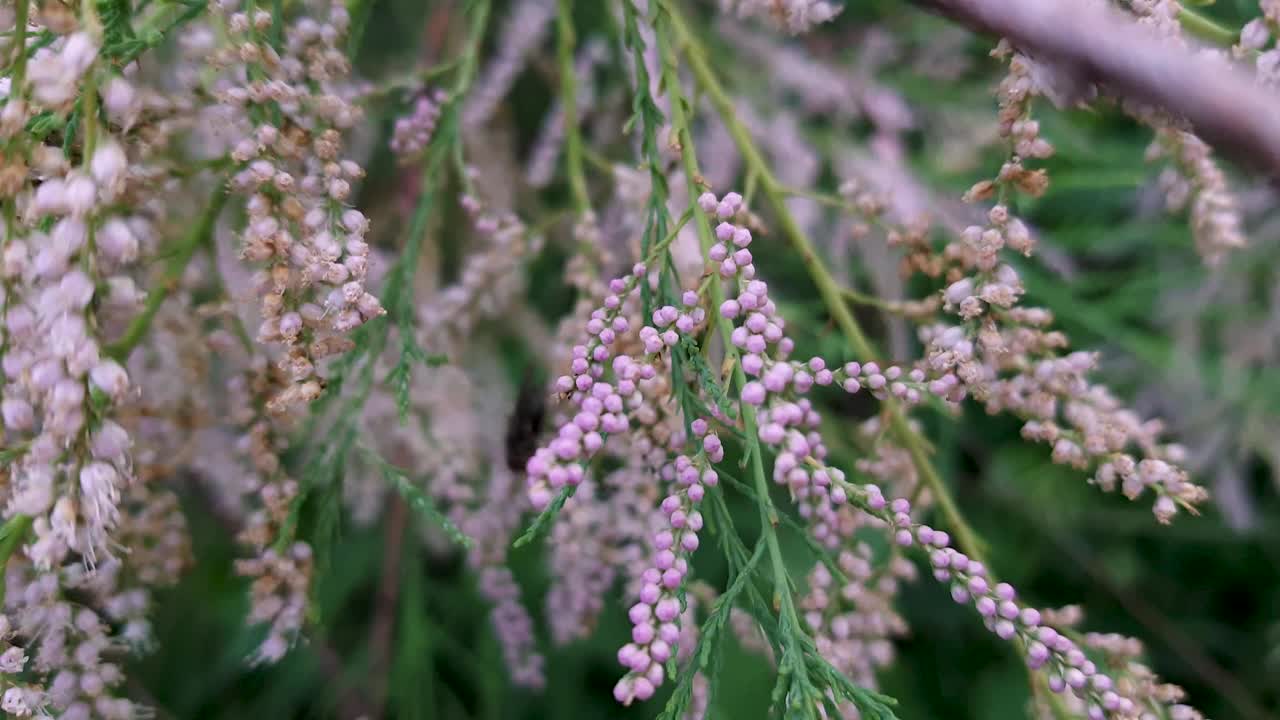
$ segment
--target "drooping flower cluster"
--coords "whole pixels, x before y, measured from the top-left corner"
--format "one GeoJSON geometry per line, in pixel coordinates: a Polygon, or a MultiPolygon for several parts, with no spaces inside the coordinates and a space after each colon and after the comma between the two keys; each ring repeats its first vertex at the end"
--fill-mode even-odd
{"type": "Polygon", "coordinates": [[[447,101],[447,97],[443,91],[438,90],[419,95],[413,103],[411,113],[396,119],[390,144],[390,148],[397,156],[398,161],[404,163],[413,162],[427,147],[434,133],[440,114],[442,105],[447,101]]]}
{"type": "Polygon", "coordinates": [[[664,665],[681,644],[681,602],[678,594],[689,571],[688,558],[699,546],[699,533],[704,523],[702,514],[696,508],[705,495],[707,487],[714,487],[719,479],[710,465],[723,459],[724,451],[717,435],[706,431],[706,423],[700,419],[695,422],[695,436],[702,430],[702,451],[696,459],[682,454],[663,468],[661,476],[677,488],[660,503],[668,525],[653,536],[654,555],[651,565],[643,571],[639,600],[627,613],[632,625],[631,641],[618,651],[618,661],[630,671],[614,688],[614,696],[622,703],[629,704],[632,699],[647,700],[665,679],[664,665]]]}
{"type": "MultiPolygon", "coordinates": [[[[581,636],[594,626],[608,589],[621,579],[627,597],[636,597],[644,583],[643,574],[653,550],[648,540],[667,522],[659,508],[661,491],[651,480],[669,460],[670,453],[677,452],[685,437],[680,417],[666,412],[662,399],[670,394],[670,384],[665,372],[638,385],[642,400],[634,415],[635,429],[627,434],[610,436],[603,451],[622,465],[601,480],[587,477],[566,504],[551,535],[552,547],[550,562],[556,577],[547,597],[557,609],[548,615],[553,637],[560,644],[581,636]]],[[[562,423],[570,418],[557,417],[562,423]]]]}
{"type": "Polygon", "coordinates": [[[273,663],[281,659],[297,640],[305,619],[312,573],[313,553],[308,542],[290,539],[292,513],[299,490],[297,481],[286,474],[279,456],[281,440],[266,412],[267,405],[282,381],[278,372],[259,357],[252,366],[233,378],[230,384],[231,417],[241,433],[236,439],[236,448],[243,460],[241,487],[250,510],[237,538],[253,553],[236,561],[236,573],[251,579],[249,623],[266,625],[268,634],[253,654],[254,662],[273,663]]]}
{"type": "Polygon", "coordinates": [[[987,628],[1002,640],[1015,641],[1023,648],[1028,667],[1047,674],[1049,689],[1056,694],[1068,691],[1085,704],[1086,716],[1094,720],[1106,718],[1139,718],[1142,712],[1142,706],[1132,698],[1122,694],[1111,676],[1102,671],[1069,636],[1043,623],[1041,611],[1018,602],[1015,589],[1007,583],[993,582],[985,565],[950,547],[949,534],[923,525],[914,525],[909,518],[910,503],[901,497],[886,505],[884,498],[869,487],[865,499],[866,507],[896,528],[895,537],[899,545],[908,546],[916,544],[927,552],[935,579],[950,586],[952,598],[959,604],[972,604],[982,618],[987,628]]]}
{"type": "MultiPolygon", "coordinates": [[[[639,382],[654,379],[658,373],[653,365],[635,361],[628,355],[614,355],[614,345],[620,333],[627,333],[632,327],[623,311],[624,301],[632,298],[645,271],[643,264],[637,264],[629,278],[611,280],[609,287],[611,294],[605,298],[604,307],[594,310],[587,327],[589,338],[587,344],[573,347],[572,374],[559,377],[555,384],[556,391],[566,395],[578,410],[569,421],[560,426],[555,439],[546,446],[538,449],[528,463],[529,497],[535,509],[540,510],[550,504],[554,494],[581,483],[585,473],[579,461],[588,460],[603,447],[605,434],[625,432],[630,425],[628,409],[636,410],[636,403],[628,408],[623,399],[634,397],[639,382]],[[606,365],[612,359],[611,366],[618,379],[617,386],[596,380],[604,376],[606,365]]],[[[653,351],[654,344],[661,346],[664,340],[647,334],[643,340],[646,353],[653,351]]],[[[677,338],[673,331],[669,336],[673,345],[677,338]]]]}
{"type": "MultiPolygon", "coordinates": [[[[1163,110],[1127,100],[1123,105],[1128,112],[1154,130],[1154,138],[1147,150],[1147,160],[1167,158],[1169,164],[1159,175],[1158,182],[1170,211],[1179,211],[1190,205],[1191,231],[1201,258],[1210,266],[1219,264],[1226,255],[1247,245],[1237,199],[1208,145],[1192,131],[1187,122],[1163,110]]],[[[1151,27],[1167,41],[1186,47],[1189,42],[1178,19],[1181,5],[1169,0],[1143,0],[1129,3],[1142,24],[1151,27]]],[[[1242,49],[1255,45],[1259,48],[1267,42],[1266,26],[1250,23],[1240,33],[1242,49]]],[[[1263,53],[1257,57],[1256,70],[1263,84],[1269,82],[1273,74],[1269,69],[1280,53],[1263,53]]],[[[1206,49],[1202,54],[1226,63],[1225,53],[1206,49]]]]}
{"type": "Polygon", "coordinates": [[[162,151],[170,138],[165,120],[150,118],[145,130],[128,131],[149,112],[175,107],[162,103],[144,105],[133,83],[118,75],[98,28],[86,18],[38,14],[24,1],[22,28],[6,27],[6,34],[31,43],[11,54],[16,44],[6,39],[0,134],[5,146],[0,166],[0,198],[5,210],[0,233],[0,476],[5,479],[6,540],[21,549],[5,558],[5,608],[0,624],[7,651],[3,658],[4,687],[0,710],[16,716],[133,718],[145,715],[147,708],[121,697],[123,653],[148,649],[153,640],[148,619],[152,587],[173,583],[190,558],[185,523],[172,493],[152,485],[160,471],[151,452],[134,453],[140,438],[161,446],[136,388],[141,365],[126,370],[124,362],[141,339],[127,332],[143,299],[132,272],[156,251],[156,226],[165,221],[162,151]],[[72,113],[77,102],[104,112],[72,113]]]}
{"type": "Polygon", "coordinates": [[[1160,173],[1159,184],[1165,193],[1167,209],[1175,211],[1190,205],[1190,223],[1197,250],[1208,265],[1217,265],[1229,253],[1246,245],[1247,240],[1241,227],[1241,218],[1236,198],[1229,188],[1225,174],[1213,159],[1210,148],[1197,135],[1171,127],[1156,129],[1156,137],[1148,151],[1148,158],[1169,157],[1173,164],[1160,173]]]}
{"type": "MultiPolygon", "coordinates": [[[[1032,669],[1044,669],[1053,692],[1070,691],[1088,717],[1135,718],[1139,703],[1087,658],[1073,640],[1042,624],[1037,610],[1019,605],[1009,584],[989,582],[984,566],[950,547],[950,536],[913,520],[911,503],[904,499],[887,502],[878,485],[853,486],[842,471],[828,466],[813,404],[799,397],[815,386],[834,386],[912,405],[931,393],[952,403],[964,398],[964,384],[953,374],[935,375],[931,382],[924,368],[911,370],[854,362],[831,370],[820,357],[803,363],[787,360],[794,346],[749,253],[751,232],[731,221],[743,210],[741,197],[732,193],[721,200],[708,193],[698,200],[702,210],[721,221],[707,255],[711,270],[740,287],[736,297],[725,300],[718,313],[733,324],[730,341],[742,352],[739,363],[750,380],[741,387],[741,407],[756,407],[759,442],[774,452],[773,478],[789,489],[816,540],[837,553],[834,566],[818,562],[810,576],[811,587],[800,606],[823,656],[861,683],[874,687],[875,671],[893,658],[891,639],[906,629],[891,605],[899,581],[915,577],[913,568],[900,554],[900,548],[925,547],[937,580],[949,583],[956,602],[972,603],[996,636],[1018,640],[1032,669]],[[890,538],[891,555],[878,560],[855,530],[881,528],[890,538]]],[[[692,457],[671,446],[672,457],[656,476],[672,490],[659,509],[668,521],[652,529],[653,562],[641,573],[638,600],[628,613],[633,625],[632,641],[619,651],[619,662],[629,671],[614,690],[620,702],[647,699],[664,680],[663,663],[671,657],[671,642],[678,634],[681,605],[675,592],[686,581],[688,554],[697,549],[702,516],[691,508],[713,484],[724,447],[706,419],[696,418],[690,425],[700,451],[692,457]]],[[[603,503],[577,461],[590,459],[603,445],[585,437],[601,424],[592,411],[614,392],[596,398],[609,359],[622,382],[632,376],[635,361],[625,354],[610,355],[619,336],[606,333],[625,300],[614,295],[591,317],[589,344],[575,349],[572,376],[561,377],[556,386],[584,411],[565,419],[554,440],[530,461],[530,494],[538,506],[545,506],[556,492],[577,486],[581,495],[570,499],[565,511],[600,522],[606,515],[589,515],[579,508],[603,503]]],[[[668,354],[705,321],[690,311],[701,303],[698,292],[684,293],[684,310],[662,305],[637,334],[647,358],[668,354]]],[[[917,475],[909,455],[881,437],[879,453],[858,463],[858,471],[892,484],[895,493],[929,496],[914,489],[917,475]]],[[[970,265],[995,266],[992,247],[965,249],[970,265]]],[[[633,296],[642,267],[611,284],[613,292],[633,296]]],[[[581,531],[561,533],[556,539],[569,543],[600,523],[581,531]]],[[[850,702],[841,707],[847,717],[856,717],[856,707],[850,702]]],[[[615,433],[628,434],[629,425],[614,421],[615,433]]],[[[874,420],[866,428],[871,437],[879,437],[874,420]]],[[[597,605],[580,611],[588,616],[599,610],[597,605]]]]}
{"type": "Polygon", "coordinates": [[[1053,315],[1045,309],[1016,306],[1024,290],[1016,270],[1000,261],[999,252],[1005,246],[1029,255],[1034,244],[1026,227],[1001,204],[988,211],[988,227],[970,226],[941,253],[950,278],[957,278],[943,292],[944,308],[965,320],[965,326],[929,325],[919,331],[928,348],[925,366],[939,388],[946,383],[960,397],[970,392],[991,412],[1010,412],[1026,420],[1023,436],[1052,445],[1054,461],[1083,469],[1096,469],[1095,481],[1105,490],[1113,490],[1119,481],[1126,496],[1134,499],[1149,488],[1156,493],[1155,517],[1167,523],[1180,507],[1193,511],[1205,498],[1204,489],[1190,482],[1185,472],[1176,466],[1182,450],[1159,442],[1160,423],[1145,421],[1122,405],[1105,387],[1091,383],[1086,376],[1096,365],[1096,355],[1081,351],[1063,355],[1068,342],[1063,334],[1049,329],[1053,315]]]}
{"type": "Polygon", "coordinates": [[[349,102],[340,83],[349,71],[349,61],[339,45],[351,21],[343,2],[332,3],[322,23],[305,14],[289,25],[279,49],[266,41],[273,15],[264,10],[228,13],[226,20],[233,41],[214,52],[209,60],[221,78],[214,89],[240,134],[229,155],[238,167],[230,186],[246,197],[247,223],[242,237],[241,256],[261,269],[255,280],[262,318],[256,339],[284,350],[278,361],[289,381],[270,401],[270,410],[279,414],[318,398],[325,386],[319,362],[352,348],[347,335],[360,325],[385,313],[377,297],[365,289],[369,248],[364,239],[370,225],[363,213],[347,206],[353,184],[365,175],[358,163],[342,157],[342,134],[360,119],[360,109],[349,102]]]}
{"type": "MultiPolygon", "coordinates": [[[[43,709],[46,699],[42,688],[28,684],[9,681],[0,699],[0,710],[19,717],[28,716],[43,709]]],[[[22,647],[9,644],[15,634],[7,615],[0,615],[0,641],[5,649],[0,655],[0,672],[7,676],[17,676],[25,670],[29,659],[22,647]]]]}
{"type": "MultiPolygon", "coordinates": [[[[537,645],[534,619],[521,600],[520,588],[506,562],[508,548],[528,507],[515,469],[511,468],[504,444],[490,433],[484,434],[488,481],[484,496],[476,502],[454,504],[452,512],[460,529],[477,543],[468,556],[469,565],[478,575],[481,594],[492,606],[490,617],[513,683],[521,687],[540,689],[545,685],[544,659],[537,645]]],[[[504,402],[497,415],[504,416],[510,411],[504,402]]]]}
{"type": "Polygon", "coordinates": [[[1037,94],[1048,94],[1056,103],[1064,104],[1064,99],[1056,96],[1057,88],[1053,81],[1050,69],[1037,63],[1026,55],[1015,51],[1007,40],[1002,40],[991,55],[1009,61],[1009,73],[1002,79],[997,91],[999,134],[1012,143],[1012,153],[1018,157],[1044,159],[1053,155],[1053,146],[1039,134],[1039,123],[1031,118],[1031,102],[1037,94]]]}
{"type": "MultiPolygon", "coordinates": [[[[1032,668],[1050,667],[1049,685],[1055,693],[1069,688],[1086,703],[1089,717],[1136,717],[1137,703],[1113,690],[1112,679],[1098,670],[1071,640],[1049,628],[1040,628],[1039,611],[1015,604],[1013,588],[1006,584],[989,585],[984,567],[951,548],[949,534],[913,522],[910,502],[900,498],[888,504],[877,485],[853,486],[846,482],[843,472],[823,465],[820,437],[803,437],[796,432],[774,462],[774,479],[778,479],[780,463],[796,497],[813,504],[801,504],[801,515],[820,522],[852,502],[862,512],[850,519],[857,526],[857,516],[888,529],[898,547],[919,544],[930,551],[930,560],[938,581],[952,581],[952,593],[957,602],[972,602],[993,632],[1004,640],[1019,636],[1027,649],[1028,662],[1032,668]]],[[[841,667],[863,679],[871,677],[870,669],[888,662],[889,647],[881,639],[868,645],[834,643],[819,635],[819,645],[841,667]],[[846,647],[855,655],[845,655],[846,647]]],[[[749,384],[743,387],[743,403],[764,404],[769,393],[802,392],[808,388],[809,380],[784,379],[788,371],[772,370],[770,386],[749,384]]],[[[851,573],[855,582],[845,592],[851,601],[861,599],[864,612],[884,601],[863,594],[865,586],[855,581],[872,577],[865,559],[853,554],[841,555],[841,570],[851,573]]],[[[836,616],[831,625],[831,634],[842,641],[853,632],[848,623],[858,622],[860,631],[886,635],[893,633],[893,626],[878,630],[866,622],[893,622],[894,615],[836,616]]],[[[827,606],[821,590],[831,582],[830,572],[821,565],[812,580],[818,593],[809,598],[815,629],[822,628],[821,611],[827,606]]],[[[767,418],[761,417],[761,440],[768,445],[780,445],[783,439],[767,418]]],[[[866,382],[874,389],[883,389],[886,381],[875,366],[866,382]]],[[[722,218],[737,212],[734,201],[722,209],[710,198],[703,207],[715,207],[722,218]]],[[[857,379],[845,378],[846,390],[854,391],[862,385],[857,379]]],[[[750,352],[749,339],[764,336],[750,333],[740,344],[750,352]]],[[[816,375],[825,371],[823,363],[809,362],[816,375]]],[[[824,539],[829,531],[821,530],[817,535],[824,539]]],[[[790,368],[785,364],[775,364],[772,368],[790,368]]],[[[857,371],[846,369],[848,375],[859,375],[857,371]]],[[[781,346],[782,336],[773,341],[781,346]]]]}
{"type": "Polygon", "coordinates": [[[72,579],[55,573],[34,571],[31,567],[13,563],[6,570],[6,610],[13,617],[14,628],[22,635],[41,639],[31,659],[32,670],[50,677],[44,693],[37,693],[31,688],[10,687],[4,697],[4,711],[20,716],[45,713],[47,708],[65,717],[136,717],[144,711],[127,700],[115,697],[109,692],[123,682],[122,669],[102,656],[114,645],[109,627],[94,610],[76,605],[61,598],[62,587],[73,588],[78,584],[72,579]]]}
{"type": "Polygon", "coordinates": [[[111,554],[109,536],[118,522],[119,492],[131,478],[127,434],[109,419],[111,406],[124,401],[131,385],[126,370],[107,354],[91,304],[97,294],[95,278],[123,271],[140,253],[136,231],[146,229],[145,221],[115,216],[105,209],[123,191],[128,161],[121,146],[108,136],[83,167],[45,180],[30,192],[20,196],[26,228],[8,221],[4,258],[6,351],[4,357],[5,397],[3,403],[5,426],[14,439],[25,437],[30,448],[12,476],[16,490],[7,511],[37,517],[33,559],[43,569],[58,565],[70,550],[91,561],[111,554]],[[100,414],[108,421],[95,431],[90,425],[90,413],[100,414]],[[77,449],[69,457],[60,452],[69,446],[77,449]],[[77,477],[78,489],[62,483],[77,477]]]}

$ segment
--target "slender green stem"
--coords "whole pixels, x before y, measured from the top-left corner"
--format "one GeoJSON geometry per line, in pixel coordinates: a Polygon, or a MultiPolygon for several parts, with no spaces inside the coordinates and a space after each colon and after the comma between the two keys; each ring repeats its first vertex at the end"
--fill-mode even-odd
{"type": "Polygon", "coordinates": [[[371,18],[376,0],[348,0],[347,5],[349,14],[352,19],[351,28],[348,35],[347,50],[348,58],[355,62],[362,46],[368,22],[371,18]]]}
{"type": "Polygon", "coordinates": [[[360,97],[367,101],[376,100],[401,90],[416,88],[438,76],[454,70],[461,58],[453,58],[447,61],[428,67],[416,70],[405,75],[385,82],[373,87],[360,97]]]}
{"type": "Polygon", "coordinates": [[[26,36],[28,20],[29,4],[28,0],[19,0],[16,7],[15,20],[15,29],[16,35],[13,41],[14,52],[16,56],[13,62],[12,76],[10,91],[10,97],[21,97],[27,56],[26,47],[26,36]]]}
{"type": "Polygon", "coordinates": [[[0,604],[3,603],[5,591],[4,575],[3,571],[13,553],[25,538],[32,524],[32,518],[27,515],[19,514],[13,516],[0,527],[0,604]]]}
{"type": "Polygon", "coordinates": [[[1178,12],[1178,20],[1188,32],[1204,40],[1220,45],[1229,46],[1236,43],[1239,32],[1223,26],[1203,15],[1182,5],[1178,12]]]}
{"type": "Polygon", "coordinates": [[[877,308],[885,312],[895,312],[896,310],[892,303],[875,296],[866,294],[854,289],[846,287],[842,289],[842,293],[848,301],[853,303],[877,308]]]}
{"type": "Polygon", "coordinates": [[[123,363],[135,347],[143,340],[162,304],[177,287],[181,277],[197,249],[209,242],[217,219],[227,200],[227,192],[224,183],[220,177],[207,205],[197,222],[180,241],[170,258],[163,277],[157,287],[150,292],[142,312],[133,319],[120,339],[108,347],[107,354],[123,363]]]}
{"type": "Polygon", "coordinates": [[[587,146],[582,146],[583,154],[586,161],[607,174],[612,175],[614,171],[614,163],[610,161],[607,157],[587,146]]]}
{"type": "Polygon", "coordinates": [[[284,32],[284,5],[283,0],[273,0],[271,12],[272,14],[272,21],[270,29],[269,40],[273,48],[278,52],[283,50],[284,32]]]}
{"type": "MultiPolygon", "coordinates": [[[[469,27],[467,44],[462,55],[457,76],[442,114],[437,133],[429,149],[422,168],[422,189],[409,225],[405,248],[394,270],[387,294],[398,305],[402,304],[402,285],[406,284],[416,270],[416,263],[422,240],[426,233],[436,197],[436,185],[446,160],[452,156],[458,165],[464,165],[461,159],[462,143],[458,136],[459,112],[463,97],[469,90],[475,75],[479,52],[490,10],[490,0],[477,0],[471,7],[471,23],[469,27]]],[[[399,308],[389,307],[389,311],[395,314],[399,308]]],[[[464,167],[460,171],[465,179],[464,167]]]]}
{"type": "Polygon", "coordinates": [[[668,234],[660,241],[651,248],[649,255],[646,256],[645,261],[646,265],[652,265],[660,260],[670,245],[678,236],[681,231],[693,217],[694,210],[691,208],[682,215],[668,234]]]}
{"type": "MultiPolygon", "coordinates": [[[[426,232],[431,208],[434,202],[434,189],[445,160],[446,150],[459,166],[465,165],[461,159],[462,143],[458,136],[459,111],[463,96],[468,92],[475,77],[480,47],[490,12],[490,0],[478,0],[473,4],[467,44],[460,61],[459,70],[443,113],[438,134],[440,145],[433,145],[423,166],[422,185],[423,189],[410,224],[405,256],[401,261],[411,261],[415,264],[422,237],[426,232]],[[445,141],[452,146],[445,149],[445,141]]],[[[466,179],[465,167],[459,167],[460,178],[466,179]]],[[[416,268],[406,263],[409,277],[416,268]]]]}
{"type": "MultiPolygon", "coordinates": [[[[87,166],[91,160],[96,147],[98,119],[97,114],[97,93],[96,68],[91,68],[85,75],[81,92],[81,109],[84,128],[83,163],[87,166]]],[[[92,0],[84,0],[82,7],[82,22],[97,41],[101,43],[101,29],[92,0]]]]}
{"type": "MultiPolygon", "coordinates": [[[[833,277],[786,205],[786,192],[745,127],[738,121],[733,102],[719,82],[702,48],[669,0],[664,0],[677,36],[696,80],[710,99],[729,131],[742,155],[747,172],[758,178],[759,190],[777,217],[783,235],[800,256],[821,297],[854,353],[865,360],[879,357],[847,305],[841,286],[833,277]]],[[[923,481],[931,491],[960,548],[975,559],[983,559],[983,544],[964,518],[942,479],[930,460],[921,438],[910,426],[898,404],[891,398],[886,398],[884,404],[890,427],[899,443],[907,450],[923,481]]]]}
{"type": "MultiPolygon", "coordinates": [[[[802,628],[795,606],[790,579],[777,535],[778,513],[771,499],[758,437],[757,419],[754,407],[744,402],[741,406],[746,448],[761,517],[762,530],[772,569],[775,598],[781,623],[792,628],[802,628]]],[[[679,145],[691,205],[695,207],[702,190],[699,184],[701,177],[686,112],[685,101],[680,88],[676,54],[669,35],[671,20],[675,18],[670,3],[663,0],[653,22],[660,52],[662,81],[670,102],[672,130],[679,145]]],[[[738,359],[737,347],[730,341],[731,328],[721,320],[717,311],[709,314],[719,330],[727,359],[732,365],[732,383],[739,392],[746,383],[746,378],[738,359]]],[[[694,213],[696,228],[702,250],[705,255],[715,242],[706,213],[694,213]]],[[[724,302],[724,290],[720,282],[710,282],[709,287],[712,308],[718,308],[724,302]]],[[[808,684],[804,662],[791,666],[801,687],[808,684]]]]}
{"type": "Polygon", "coordinates": [[[468,91],[474,78],[477,66],[480,48],[490,12],[490,0],[474,0],[471,4],[472,20],[469,30],[468,43],[462,58],[459,74],[452,92],[452,101],[456,103],[460,102],[460,96],[468,91]]]}
{"type": "Polygon", "coordinates": [[[584,174],[582,144],[578,120],[576,77],[574,62],[575,34],[573,19],[573,0],[558,0],[557,39],[558,58],[560,78],[562,112],[565,137],[565,153],[568,179],[575,209],[581,214],[586,213],[591,207],[584,174]]]}

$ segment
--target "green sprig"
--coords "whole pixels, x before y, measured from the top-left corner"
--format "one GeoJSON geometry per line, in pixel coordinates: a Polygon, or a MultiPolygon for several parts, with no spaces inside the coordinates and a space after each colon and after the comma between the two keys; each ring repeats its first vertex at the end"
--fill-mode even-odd
{"type": "Polygon", "coordinates": [[[9,559],[17,548],[25,539],[32,525],[32,518],[24,514],[16,514],[7,520],[0,528],[0,604],[4,602],[5,590],[5,574],[3,570],[7,565],[9,559]]]}
{"type": "Polygon", "coordinates": [[[451,540],[465,548],[473,547],[474,540],[467,535],[451,520],[441,512],[430,497],[410,481],[406,471],[388,462],[372,449],[359,444],[358,449],[362,456],[377,468],[384,479],[401,497],[408,507],[429,523],[440,527],[451,540]]]}

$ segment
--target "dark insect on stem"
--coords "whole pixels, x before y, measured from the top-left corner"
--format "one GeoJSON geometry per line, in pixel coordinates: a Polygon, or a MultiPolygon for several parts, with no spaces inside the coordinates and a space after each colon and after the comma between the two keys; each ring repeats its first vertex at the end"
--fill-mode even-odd
{"type": "Polygon", "coordinates": [[[528,460],[536,450],[546,410],[546,394],[544,385],[531,367],[526,367],[514,410],[509,420],[505,438],[506,446],[506,456],[508,467],[515,472],[523,471],[528,460]]]}

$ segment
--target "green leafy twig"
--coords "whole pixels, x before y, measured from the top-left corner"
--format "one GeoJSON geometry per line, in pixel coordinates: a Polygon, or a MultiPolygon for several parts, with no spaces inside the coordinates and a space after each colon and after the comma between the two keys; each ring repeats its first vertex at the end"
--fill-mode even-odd
{"type": "MultiPolygon", "coordinates": [[[[799,618],[795,603],[792,579],[788,573],[777,534],[778,513],[771,500],[759,443],[755,410],[745,403],[741,409],[747,456],[758,500],[763,538],[771,566],[780,640],[779,674],[774,693],[775,704],[785,707],[786,716],[818,718],[817,708],[832,702],[814,681],[858,705],[868,717],[893,717],[886,705],[868,692],[851,684],[821,659],[799,618]]],[[[670,0],[660,0],[653,8],[652,20],[660,54],[663,85],[670,102],[673,145],[679,148],[691,204],[696,206],[701,191],[699,170],[683,94],[679,82],[678,67],[673,40],[678,34],[673,28],[673,9],[670,0]]],[[[732,384],[739,393],[746,382],[745,374],[737,361],[737,350],[730,339],[730,328],[713,312],[711,322],[719,329],[728,362],[732,365],[732,384]]],[[[703,254],[707,253],[714,241],[706,214],[695,213],[695,223],[703,254]]],[[[713,309],[725,300],[721,283],[711,282],[709,288],[713,309]]]]}
{"type": "Polygon", "coordinates": [[[569,485],[562,489],[547,507],[538,514],[530,525],[513,543],[513,547],[518,548],[531,542],[552,524],[560,511],[569,498],[573,496],[577,486],[569,485]]]}
{"type": "Polygon", "coordinates": [[[126,32],[123,28],[107,38],[102,51],[104,56],[108,58],[116,65],[122,67],[134,61],[149,49],[159,46],[172,31],[204,14],[208,4],[208,0],[185,0],[171,3],[179,12],[171,17],[161,9],[135,30],[130,26],[126,32]]]}
{"type": "Polygon", "coordinates": [[[700,628],[699,637],[688,664],[681,673],[672,694],[657,720],[676,720],[683,717],[692,699],[693,679],[696,673],[707,668],[714,652],[718,649],[724,628],[728,623],[731,612],[739,595],[746,589],[760,560],[764,557],[766,548],[764,542],[757,542],[755,549],[744,565],[737,570],[736,576],[722,595],[714,602],[707,618],[700,628]]]}
{"type": "Polygon", "coordinates": [[[5,575],[3,571],[16,548],[23,542],[32,524],[32,519],[29,515],[18,514],[7,520],[0,528],[0,604],[4,602],[5,588],[5,575]]]}
{"type": "Polygon", "coordinates": [[[375,451],[362,445],[357,445],[358,452],[379,470],[382,476],[400,496],[408,507],[430,523],[439,526],[449,538],[465,548],[469,548],[474,544],[474,540],[465,534],[456,524],[440,511],[431,498],[409,480],[406,471],[388,462],[375,451]]]}
{"type": "MultiPolygon", "coordinates": [[[[706,57],[705,52],[684,21],[669,1],[664,4],[671,16],[673,29],[685,52],[685,56],[698,84],[716,109],[742,155],[746,170],[759,178],[760,190],[777,218],[783,235],[799,255],[827,308],[852,350],[862,359],[875,359],[878,355],[848,307],[841,287],[828,270],[787,206],[785,187],[777,178],[747,130],[738,119],[731,99],[718,80],[706,57]]],[[[929,457],[922,438],[908,423],[898,403],[887,397],[883,403],[890,427],[901,446],[908,452],[922,479],[932,492],[940,510],[962,550],[975,559],[983,560],[985,545],[969,525],[929,457]]]]}
{"type": "Polygon", "coordinates": [[[1238,31],[1223,26],[1211,19],[1183,5],[1179,7],[1177,17],[1183,28],[1193,35],[1205,40],[1221,46],[1229,46],[1237,42],[1239,35],[1238,31]]]}
{"type": "MultiPolygon", "coordinates": [[[[632,0],[625,0],[622,4],[624,15],[623,37],[625,46],[631,50],[634,70],[633,89],[633,114],[626,126],[631,126],[638,120],[641,126],[641,160],[648,169],[650,178],[650,192],[646,210],[647,217],[641,240],[641,253],[648,265],[656,261],[656,256],[676,237],[677,231],[668,234],[669,218],[667,208],[669,189],[658,146],[658,132],[665,122],[665,118],[650,94],[651,79],[645,61],[645,43],[639,31],[638,13],[632,0]],[[654,245],[660,242],[665,246],[660,249],[654,245]]],[[[652,292],[647,283],[641,283],[643,313],[647,317],[653,310],[652,292]]]]}
{"type": "Polygon", "coordinates": [[[578,121],[576,77],[574,61],[575,34],[573,20],[573,0],[558,0],[557,31],[557,53],[560,77],[561,103],[564,128],[566,168],[575,210],[581,215],[590,210],[590,201],[585,179],[583,164],[582,141],[578,121]]]}

